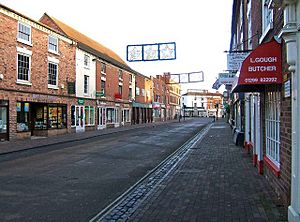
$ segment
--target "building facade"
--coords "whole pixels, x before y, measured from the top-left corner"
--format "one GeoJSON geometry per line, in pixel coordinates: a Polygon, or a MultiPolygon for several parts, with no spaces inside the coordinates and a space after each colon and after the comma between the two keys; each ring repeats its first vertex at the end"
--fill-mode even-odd
{"type": "Polygon", "coordinates": [[[200,90],[192,89],[187,91],[187,93],[183,94],[182,97],[182,114],[183,116],[192,117],[222,117],[223,113],[223,95],[217,92],[216,93],[210,92],[207,90],[200,90]]]}
{"type": "Polygon", "coordinates": [[[42,136],[55,135],[68,132],[70,128],[70,115],[68,115],[68,107],[76,100],[74,95],[68,92],[67,87],[69,81],[75,81],[75,63],[76,47],[72,39],[68,38],[40,23],[34,21],[27,17],[4,6],[0,5],[0,28],[4,34],[1,35],[0,48],[1,53],[0,66],[1,79],[0,82],[1,120],[0,122],[1,134],[0,138],[6,140],[14,138],[21,138],[33,136],[42,136]]]}
{"type": "Polygon", "coordinates": [[[237,73],[236,82],[232,88],[231,95],[231,123],[233,128],[235,144],[243,144],[247,151],[252,154],[253,165],[257,167],[258,173],[265,176],[276,193],[281,204],[288,208],[291,202],[291,162],[292,158],[291,153],[291,132],[292,120],[291,115],[292,99],[289,86],[291,81],[291,71],[288,69],[285,43],[280,35],[283,26],[284,16],[281,1],[265,0],[261,1],[255,0],[234,0],[233,5],[232,30],[230,47],[230,51],[234,53],[245,52],[249,53],[241,65],[237,73]]]}

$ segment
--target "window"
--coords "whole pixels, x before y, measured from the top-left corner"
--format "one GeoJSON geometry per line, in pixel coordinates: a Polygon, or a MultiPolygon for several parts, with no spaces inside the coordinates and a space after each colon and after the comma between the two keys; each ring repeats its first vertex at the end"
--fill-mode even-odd
{"type": "Polygon", "coordinates": [[[23,81],[30,81],[30,64],[31,56],[23,54],[18,54],[18,74],[17,79],[23,81]]]}
{"type": "Polygon", "coordinates": [[[101,81],[101,96],[105,97],[105,91],[106,85],[106,81],[102,80],[101,81]]]}
{"type": "Polygon", "coordinates": [[[107,123],[115,123],[116,121],[115,108],[108,108],[106,109],[107,123]]]}
{"type": "Polygon", "coordinates": [[[128,122],[130,122],[130,110],[128,109],[123,109],[122,112],[122,121],[123,123],[128,122]]]}
{"type": "Polygon", "coordinates": [[[71,106],[71,126],[76,126],[76,122],[74,121],[76,121],[75,114],[75,106],[71,106]]]}
{"type": "Polygon", "coordinates": [[[89,56],[85,54],[84,57],[84,66],[85,68],[89,68],[90,66],[90,57],[89,56]]]}
{"type": "Polygon", "coordinates": [[[48,39],[48,50],[51,52],[58,53],[58,38],[53,36],[49,36],[48,39]]]}
{"type": "Polygon", "coordinates": [[[84,94],[88,94],[89,82],[89,76],[85,75],[84,76],[84,94]]]}
{"type": "Polygon", "coordinates": [[[58,64],[50,62],[48,64],[48,86],[53,87],[53,86],[57,87],[58,85],[58,64]]]}
{"type": "Polygon", "coordinates": [[[129,83],[132,83],[132,80],[133,78],[131,73],[129,76],[129,83]]]}
{"type": "Polygon", "coordinates": [[[17,131],[20,132],[24,132],[29,130],[29,103],[23,102],[17,102],[17,131]]]}
{"type": "Polygon", "coordinates": [[[28,25],[22,24],[24,23],[19,22],[18,25],[18,33],[17,40],[20,42],[31,45],[31,27],[28,25]]]}
{"type": "Polygon", "coordinates": [[[136,93],[135,93],[138,97],[140,94],[140,90],[137,86],[136,89],[136,93]]]}
{"type": "Polygon", "coordinates": [[[263,0],[262,5],[262,33],[261,42],[265,36],[268,32],[269,30],[273,28],[273,21],[274,9],[272,8],[273,0],[263,0]]]}
{"type": "Polygon", "coordinates": [[[119,85],[118,92],[121,96],[122,98],[122,87],[123,86],[119,85]]]}
{"type": "Polygon", "coordinates": [[[57,129],[66,128],[67,126],[67,107],[66,105],[50,104],[49,103],[48,112],[48,128],[53,129],[57,129]]]}
{"type": "Polygon", "coordinates": [[[129,100],[133,99],[132,98],[132,88],[129,88],[129,100]]]}
{"type": "Polygon", "coordinates": [[[106,75],[106,64],[105,63],[101,63],[101,73],[105,75],[106,75]]]}
{"type": "Polygon", "coordinates": [[[266,99],[266,117],[265,121],[266,127],[266,154],[269,159],[278,167],[280,166],[280,112],[280,92],[277,88],[277,90],[272,92],[267,92],[266,99]]]}
{"type": "Polygon", "coordinates": [[[119,80],[123,80],[123,72],[120,68],[119,73],[119,80]]]}
{"type": "Polygon", "coordinates": [[[85,106],[85,124],[88,125],[94,125],[95,121],[94,123],[95,116],[94,107],[90,106],[85,106]]]}

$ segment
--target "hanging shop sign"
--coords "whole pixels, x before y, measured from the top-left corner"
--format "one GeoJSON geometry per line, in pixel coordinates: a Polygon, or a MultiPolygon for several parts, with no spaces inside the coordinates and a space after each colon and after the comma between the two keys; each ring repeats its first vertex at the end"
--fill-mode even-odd
{"type": "Polygon", "coordinates": [[[227,69],[232,71],[236,71],[240,69],[242,63],[249,54],[249,52],[233,52],[235,53],[231,53],[227,54],[227,69]]]}
{"type": "Polygon", "coordinates": [[[237,74],[235,73],[219,73],[218,80],[219,80],[219,84],[233,84],[235,75],[237,74]]]}

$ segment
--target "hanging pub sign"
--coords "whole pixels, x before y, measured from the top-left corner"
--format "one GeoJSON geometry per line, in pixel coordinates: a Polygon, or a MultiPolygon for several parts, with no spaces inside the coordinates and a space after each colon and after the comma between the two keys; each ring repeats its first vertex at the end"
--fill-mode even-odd
{"type": "Polygon", "coordinates": [[[249,55],[243,62],[241,67],[238,81],[238,85],[245,85],[268,84],[278,84],[282,83],[282,72],[281,49],[281,44],[274,39],[269,42],[262,44],[249,54],[249,55]]]}

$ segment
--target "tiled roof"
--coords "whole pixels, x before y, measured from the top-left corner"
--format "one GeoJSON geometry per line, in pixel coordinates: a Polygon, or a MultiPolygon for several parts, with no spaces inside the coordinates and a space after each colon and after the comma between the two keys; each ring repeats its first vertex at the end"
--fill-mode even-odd
{"type": "Polygon", "coordinates": [[[129,69],[131,69],[129,67],[116,53],[102,45],[96,41],[90,38],[71,27],[67,25],[59,20],[53,17],[48,15],[56,24],[66,35],[83,44],[90,48],[95,50],[105,55],[121,64],[129,69]]]}

